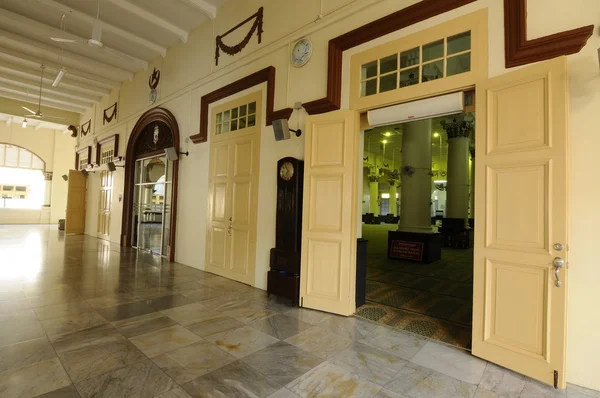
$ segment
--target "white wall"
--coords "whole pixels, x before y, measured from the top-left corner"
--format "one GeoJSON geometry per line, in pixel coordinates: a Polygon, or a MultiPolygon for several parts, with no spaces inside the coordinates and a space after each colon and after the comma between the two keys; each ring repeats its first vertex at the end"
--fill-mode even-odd
{"type": "MultiPolygon", "coordinates": [[[[156,59],[146,71],[139,72],[131,82],[126,82],[82,117],[82,123],[92,118],[94,132],[81,140],[81,145],[88,145],[94,137],[101,138],[117,131],[121,134],[120,155],[124,155],[127,138],[138,116],[151,107],[147,102],[147,79],[154,66],[161,68],[160,98],[156,104],[173,111],[180,125],[183,150],[190,150],[190,156],[182,160],[180,169],[176,261],[199,268],[204,268],[204,251],[208,179],[208,143],[196,145],[183,143],[183,138],[198,133],[200,97],[205,94],[267,66],[276,67],[275,108],[290,107],[297,101],[307,102],[326,96],[327,44],[329,39],[416,2],[412,0],[343,0],[294,2],[290,0],[232,0],[220,7],[216,21],[208,21],[191,34],[188,43],[175,46],[164,59],[156,59]],[[255,11],[260,5],[265,7],[265,31],[261,46],[253,38],[242,53],[233,57],[221,53],[218,67],[214,65],[213,35],[221,33],[255,11]],[[305,36],[312,40],[314,48],[313,58],[302,68],[292,68],[289,63],[289,48],[295,40],[305,36]],[[101,125],[101,110],[112,104],[119,98],[119,119],[106,126],[101,125]],[[325,16],[316,23],[319,13],[325,16]],[[334,11],[348,3],[346,8],[334,11]]],[[[600,195],[600,187],[589,182],[590,170],[594,169],[595,149],[600,147],[600,135],[596,133],[597,113],[600,108],[600,74],[596,53],[600,40],[596,32],[581,53],[569,56],[571,101],[571,160],[569,197],[571,221],[570,232],[570,271],[567,369],[568,381],[599,390],[600,346],[597,337],[600,326],[600,311],[595,310],[592,303],[600,302],[600,273],[596,269],[595,237],[592,228],[600,223],[600,214],[590,207],[588,198],[600,195]]],[[[304,138],[276,143],[270,127],[262,127],[259,207],[259,240],[257,244],[256,286],[264,289],[265,273],[268,266],[268,251],[274,243],[275,164],[277,159],[289,155],[302,157],[304,138]]],[[[471,4],[393,33],[345,52],[344,57],[342,108],[348,109],[349,60],[351,55],[380,44],[416,32],[481,8],[488,8],[489,22],[489,75],[494,76],[505,73],[503,4],[502,0],[479,0],[471,4]]],[[[600,1],[529,0],[529,38],[600,22],[600,1]]],[[[119,241],[121,203],[117,202],[118,194],[123,192],[122,179],[116,178],[113,199],[113,220],[111,224],[111,241],[119,241]]],[[[89,193],[88,214],[98,213],[93,194],[89,193]]],[[[305,114],[298,118],[303,129],[305,114]]],[[[289,125],[296,126],[295,113],[289,125]]],[[[235,35],[227,38],[235,42],[235,35]]]]}

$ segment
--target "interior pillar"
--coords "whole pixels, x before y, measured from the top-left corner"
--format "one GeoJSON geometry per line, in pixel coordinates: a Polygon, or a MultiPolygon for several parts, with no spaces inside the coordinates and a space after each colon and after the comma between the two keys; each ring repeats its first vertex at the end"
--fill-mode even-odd
{"type": "Polygon", "coordinates": [[[470,199],[470,219],[474,219],[475,215],[474,210],[475,200],[474,192],[475,192],[474,188],[475,178],[475,150],[472,146],[469,150],[470,150],[471,159],[470,180],[470,193],[469,191],[470,199]]]}
{"type": "Polygon", "coordinates": [[[375,175],[369,175],[370,185],[370,211],[376,218],[379,214],[379,205],[378,201],[379,197],[379,186],[378,182],[380,177],[375,175]]]}
{"type": "Polygon", "coordinates": [[[390,189],[389,190],[389,196],[390,194],[389,203],[389,213],[393,215],[393,216],[397,216],[397,200],[396,196],[397,192],[397,181],[393,180],[389,180],[390,189]]]}
{"type": "Polygon", "coordinates": [[[468,217],[469,195],[469,149],[470,137],[473,123],[463,117],[452,118],[442,122],[442,126],[448,135],[448,158],[447,181],[446,218],[457,220],[463,220],[465,228],[469,228],[468,217]]]}
{"type": "Polygon", "coordinates": [[[431,203],[431,128],[432,124],[431,119],[406,123],[403,128],[402,156],[401,215],[398,231],[411,232],[432,232],[430,207],[431,203]]]}

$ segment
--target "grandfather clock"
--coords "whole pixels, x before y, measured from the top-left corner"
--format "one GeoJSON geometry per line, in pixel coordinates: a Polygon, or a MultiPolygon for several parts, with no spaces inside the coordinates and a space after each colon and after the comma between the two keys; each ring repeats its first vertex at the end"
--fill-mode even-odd
{"type": "Polygon", "coordinates": [[[297,305],[299,301],[301,240],[302,218],[302,204],[304,161],[295,158],[287,157],[279,160],[277,170],[277,197],[276,220],[276,247],[270,250],[270,270],[268,274],[267,293],[290,298],[297,305]]]}

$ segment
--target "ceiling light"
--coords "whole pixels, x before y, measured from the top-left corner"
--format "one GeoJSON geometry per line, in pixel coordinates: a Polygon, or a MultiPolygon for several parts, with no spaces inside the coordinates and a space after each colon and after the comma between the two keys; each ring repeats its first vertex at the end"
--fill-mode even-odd
{"type": "Polygon", "coordinates": [[[52,87],[57,87],[59,84],[64,75],[65,75],[66,71],[64,68],[61,68],[58,73],[53,83],[52,82],[52,87]]]}
{"type": "Polygon", "coordinates": [[[434,183],[437,184],[443,184],[447,183],[447,180],[434,180],[434,183]]]}
{"type": "Polygon", "coordinates": [[[387,144],[388,142],[388,141],[384,139],[385,140],[380,141],[384,144],[387,144]]]}
{"type": "Polygon", "coordinates": [[[441,135],[437,132],[434,132],[433,137],[435,138],[437,138],[441,135]]]}
{"type": "Polygon", "coordinates": [[[22,128],[26,128],[27,127],[27,123],[28,123],[26,118],[24,118],[22,124],[22,128]]]}
{"type": "Polygon", "coordinates": [[[387,137],[390,137],[391,135],[391,133],[389,132],[387,132],[383,134],[387,137]]]}

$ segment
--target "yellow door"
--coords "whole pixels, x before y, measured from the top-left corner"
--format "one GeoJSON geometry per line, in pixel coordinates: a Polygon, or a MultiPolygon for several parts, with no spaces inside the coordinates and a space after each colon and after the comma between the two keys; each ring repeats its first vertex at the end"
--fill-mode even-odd
{"type": "Polygon", "coordinates": [[[113,176],[111,171],[101,171],[101,183],[99,205],[98,228],[98,234],[100,238],[107,239],[109,238],[110,217],[113,183],[113,176]]]}
{"type": "Polygon", "coordinates": [[[65,224],[65,233],[70,234],[81,234],[85,233],[85,215],[86,193],[86,178],[79,170],[69,170],[68,181],[67,204],[65,224]]]}
{"type": "Polygon", "coordinates": [[[477,86],[476,182],[474,278],[473,354],[549,384],[565,388],[566,297],[568,278],[566,266],[560,268],[562,260],[567,261],[567,119],[568,111],[566,58],[562,57],[490,79],[477,86]]]}
{"type": "Polygon", "coordinates": [[[209,220],[207,236],[206,270],[213,273],[250,285],[255,285],[256,236],[260,139],[260,111],[261,93],[257,92],[213,109],[213,132],[211,139],[209,174],[209,220]]]}
{"type": "Polygon", "coordinates": [[[319,115],[309,116],[306,121],[306,131],[302,239],[300,289],[302,306],[310,308],[349,316],[355,312],[356,240],[358,153],[358,117],[355,111],[340,111],[319,115]]]}

